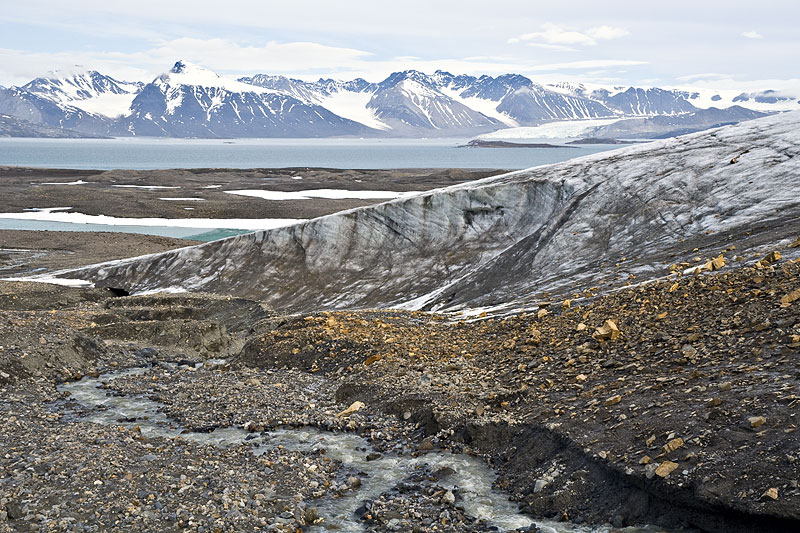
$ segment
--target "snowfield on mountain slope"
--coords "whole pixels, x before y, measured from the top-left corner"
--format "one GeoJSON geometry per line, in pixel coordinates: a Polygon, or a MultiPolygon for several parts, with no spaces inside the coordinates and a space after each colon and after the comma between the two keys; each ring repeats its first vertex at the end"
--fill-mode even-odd
{"type": "Polygon", "coordinates": [[[498,176],[368,207],[335,214],[288,227],[236,237],[140,260],[132,259],[62,274],[136,292],[170,286],[260,298],[284,311],[397,306],[416,300],[416,308],[450,310],[530,301],[538,293],[579,289],[630,275],[662,275],[677,256],[693,253],[683,242],[694,239],[710,249],[730,243],[730,237],[764,226],[787,237],[796,230],[800,207],[800,112],[761,119],[733,126],[498,176]]]}
{"type": "Polygon", "coordinates": [[[505,113],[497,111],[497,107],[500,102],[476,97],[461,97],[459,91],[448,87],[439,90],[448,97],[468,107],[500,122],[510,128],[515,128],[519,126],[519,123],[505,113]]]}
{"type": "Polygon", "coordinates": [[[504,139],[563,139],[579,137],[590,129],[596,127],[611,124],[619,120],[616,117],[611,119],[601,119],[569,120],[546,123],[539,126],[521,127],[512,127],[485,134],[480,135],[476,138],[487,140],[504,139]]]}
{"type": "Polygon", "coordinates": [[[341,117],[358,122],[372,128],[383,131],[392,129],[388,125],[377,117],[374,109],[368,107],[367,105],[372,97],[372,93],[341,90],[324,96],[320,96],[314,103],[318,104],[341,117]]]}

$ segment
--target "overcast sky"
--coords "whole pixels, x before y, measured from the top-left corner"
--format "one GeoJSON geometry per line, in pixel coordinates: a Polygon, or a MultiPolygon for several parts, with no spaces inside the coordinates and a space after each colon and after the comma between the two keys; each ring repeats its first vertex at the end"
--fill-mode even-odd
{"type": "Polygon", "coordinates": [[[797,0],[725,1],[599,1],[541,2],[533,0],[386,1],[372,0],[207,1],[141,0],[121,2],[110,0],[5,0],[0,15],[0,85],[22,84],[51,70],[79,65],[123,79],[149,81],[181,58],[227,75],[266,73],[315,79],[321,76],[349,79],[359,76],[377,82],[393,71],[412,68],[430,73],[437,69],[469,74],[520,73],[541,81],[567,80],[619,85],[701,86],[744,89],[799,89],[800,4],[797,0]]]}

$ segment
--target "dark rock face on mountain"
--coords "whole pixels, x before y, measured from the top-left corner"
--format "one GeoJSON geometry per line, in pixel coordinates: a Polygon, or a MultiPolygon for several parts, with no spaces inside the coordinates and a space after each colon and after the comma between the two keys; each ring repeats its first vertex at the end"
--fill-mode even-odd
{"type": "Polygon", "coordinates": [[[258,74],[254,76],[238,78],[239,82],[295,95],[301,99],[308,100],[313,99],[318,95],[329,95],[340,91],[355,92],[372,92],[377,88],[377,84],[370,83],[362,78],[347,81],[328,79],[321,79],[316,82],[306,82],[301,80],[279,76],[263,74],[258,74]]]}
{"type": "Polygon", "coordinates": [[[361,209],[349,211],[274,230],[250,234],[151,256],[62,273],[61,277],[89,279],[102,286],[121,287],[131,292],[170,288],[228,293],[263,299],[280,310],[294,312],[324,309],[376,307],[446,310],[482,307],[522,308],[544,291],[579,291],[616,276],[660,272],[694,247],[681,243],[699,238],[724,241],[726,232],[742,231],[757,224],[787,233],[795,232],[800,211],[800,113],[769,117],[703,133],[598,154],[555,165],[502,175],[361,209]],[[760,186],[751,185],[757,174],[760,186]]]}
{"type": "Polygon", "coordinates": [[[615,113],[601,103],[586,99],[560,95],[555,93],[528,88],[521,88],[507,95],[498,105],[497,110],[513,118],[523,125],[534,125],[549,121],[592,118],[613,117],[615,113]]]}
{"type": "Polygon", "coordinates": [[[678,91],[673,91],[656,88],[645,89],[631,87],[624,91],[612,95],[606,90],[595,91],[591,94],[592,98],[602,102],[613,109],[625,115],[671,115],[694,112],[698,109],[688,101],[685,93],[678,91]]]}
{"type": "Polygon", "coordinates": [[[485,131],[502,127],[502,123],[470,108],[441,93],[429,77],[416,71],[408,71],[394,74],[379,84],[367,107],[375,110],[376,116],[395,130],[403,131],[410,128],[464,131],[485,131]]]}
{"type": "Polygon", "coordinates": [[[654,139],[671,137],[704,130],[715,127],[732,124],[765,116],[765,113],[751,110],[738,106],[734,106],[726,109],[710,108],[673,116],[657,116],[622,120],[609,125],[592,129],[587,135],[591,137],[632,138],[654,139]]]}

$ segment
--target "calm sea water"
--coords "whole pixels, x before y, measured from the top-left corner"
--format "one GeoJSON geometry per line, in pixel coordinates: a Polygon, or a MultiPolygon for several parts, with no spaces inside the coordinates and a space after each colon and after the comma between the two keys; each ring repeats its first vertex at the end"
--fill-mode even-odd
{"type": "MultiPolygon", "coordinates": [[[[458,148],[469,139],[243,139],[227,140],[136,138],[102,139],[36,139],[0,138],[0,165],[28,166],[46,168],[107,169],[238,168],[323,167],[334,168],[382,169],[391,168],[478,168],[519,169],[556,162],[615,148],[617,146],[600,145],[548,148],[458,148]]],[[[550,139],[543,142],[558,143],[550,139]]]]}

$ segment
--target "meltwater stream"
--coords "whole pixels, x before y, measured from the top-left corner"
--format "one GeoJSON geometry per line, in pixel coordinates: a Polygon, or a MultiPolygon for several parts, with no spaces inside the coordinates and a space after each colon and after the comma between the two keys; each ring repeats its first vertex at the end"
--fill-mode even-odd
{"type": "Polygon", "coordinates": [[[257,455],[280,445],[289,450],[310,452],[324,448],[326,456],[367,474],[362,480],[362,486],[350,497],[324,498],[315,502],[319,515],[325,520],[318,529],[329,527],[345,532],[365,531],[355,514],[365,501],[373,499],[395,487],[417,469],[426,465],[433,471],[447,467],[455,471],[438,482],[441,486],[450,490],[457,489],[463,497],[461,503],[466,513],[504,531],[526,528],[534,523],[543,531],[549,533],[576,533],[601,532],[607,528],[594,529],[562,523],[533,520],[519,512],[517,506],[509,501],[505,495],[491,488],[496,475],[482,461],[465,455],[431,452],[419,457],[400,456],[383,453],[379,459],[367,461],[366,456],[373,450],[368,441],[354,434],[329,432],[309,427],[276,430],[257,437],[242,428],[219,428],[209,433],[187,432],[162,412],[162,404],[140,396],[124,396],[108,393],[102,385],[120,377],[145,374],[148,368],[136,368],[104,374],[96,378],[86,377],[79,381],[58,385],[58,391],[69,393],[69,397],[91,411],[82,420],[105,425],[138,426],[143,436],[150,437],[181,438],[202,444],[223,447],[249,443],[257,455]]]}

